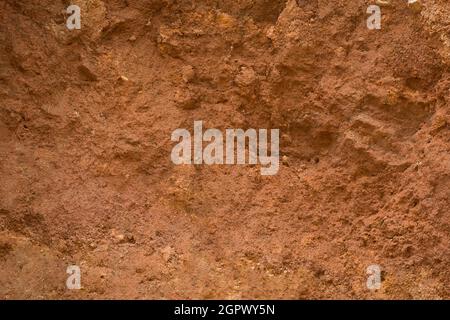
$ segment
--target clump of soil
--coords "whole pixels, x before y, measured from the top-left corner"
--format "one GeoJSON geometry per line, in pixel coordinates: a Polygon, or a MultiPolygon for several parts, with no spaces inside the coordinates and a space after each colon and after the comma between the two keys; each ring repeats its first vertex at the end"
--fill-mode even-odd
{"type": "Polygon", "coordinates": [[[82,11],[82,30],[66,29],[68,1],[32,0],[3,0],[0,6],[0,298],[246,298],[321,298],[369,299],[450,298],[449,248],[450,166],[450,73],[450,4],[443,0],[423,0],[420,10],[411,9],[404,0],[382,8],[382,30],[367,30],[367,1],[321,0],[309,1],[251,0],[190,1],[164,0],[76,0],[82,11]],[[191,129],[195,120],[202,120],[208,128],[280,128],[282,163],[278,175],[262,177],[256,166],[175,166],[170,159],[172,131],[178,128],[191,129]],[[66,290],[66,266],[79,264],[82,274],[82,290],[66,290]],[[377,263],[383,271],[381,290],[366,289],[366,268],[377,263]]]}

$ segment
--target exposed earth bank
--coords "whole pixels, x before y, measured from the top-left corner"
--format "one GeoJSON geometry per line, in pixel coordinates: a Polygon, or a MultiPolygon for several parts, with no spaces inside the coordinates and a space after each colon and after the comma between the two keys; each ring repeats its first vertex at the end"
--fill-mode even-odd
{"type": "Polygon", "coordinates": [[[70,31],[66,27],[68,1],[38,0],[3,0],[0,4],[0,298],[206,298],[372,299],[450,298],[449,208],[450,204],[450,2],[442,0],[420,1],[422,9],[408,8],[407,1],[393,1],[391,6],[382,6],[382,30],[367,30],[367,7],[377,1],[356,0],[214,0],[191,1],[163,0],[74,0],[81,7],[82,29],[70,31]],[[178,128],[192,129],[195,120],[203,120],[206,128],[280,129],[282,162],[277,176],[261,176],[259,166],[176,166],[170,161],[172,131],[178,128]],[[82,290],[66,289],[66,267],[73,264],[81,267],[82,290]],[[383,269],[380,290],[368,291],[366,268],[375,263],[383,269]]]}

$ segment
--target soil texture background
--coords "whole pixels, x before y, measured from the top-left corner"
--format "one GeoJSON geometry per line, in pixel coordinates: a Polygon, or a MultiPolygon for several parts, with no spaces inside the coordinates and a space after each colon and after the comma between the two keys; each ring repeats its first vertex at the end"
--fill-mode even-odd
{"type": "Polygon", "coordinates": [[[401,0],[382,7],[382,30],[368,30],[366,8],[377,0],[210,0],[192,1],[170,0],[0,0],[0,298],[51,299],[188,299],[450,299],[450,234],[450,2],[443,0],[423,0],[421,10],[414,10],[401,0]],[[171,133],[178,128],[192,129],[195,120],[203,120],[205,128],[280,128],[280,170],[276,176],[261,176],[259,165],[173,165],[171,133]],[[66,289],[66,267],[78,264],[82,273],[82,290],[66,289]],[[81,6],[81,30],[66,29],[66,8],[72,3],[81,6]],[[380,290],[368,291],[366,268],[375,263],[383,269],[380,290]]]}

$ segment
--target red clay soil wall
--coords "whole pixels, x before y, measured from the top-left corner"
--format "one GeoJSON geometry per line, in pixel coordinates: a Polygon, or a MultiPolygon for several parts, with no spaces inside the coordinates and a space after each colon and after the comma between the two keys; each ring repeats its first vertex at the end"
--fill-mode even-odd
{"type": "Polygon", "coordinates": [[[391,6],[382,6],[382,30],[368,30],[366,8],[377,0],[276,0],[211,0],[193,1],[159,0],[75,0],[82,13],[82,29],[70,31],[66,26],[68,1],[38,0],[1,0],[0,5],[0,298],[157,298],[192,298],[387,299],[449,299],[450,267],[449,233],[450,181],[450,3],[443,0],[423,0],[421,11],[411,10],[405,1],[393,1],[391,6]],[[194,120],[203,120],[205,128],[279,128],[281,161],[278,175],[262,177],[258,165],[174,165],[170,159],[172,147],[171,134],[177,127],[192,130],[194,120]],[[66,289],[66,267],[73,264],[81,267],[82,290],[66,289]],[[383,269],[380,290],[368,291],[366,268],[375,263],[383,269]]]}

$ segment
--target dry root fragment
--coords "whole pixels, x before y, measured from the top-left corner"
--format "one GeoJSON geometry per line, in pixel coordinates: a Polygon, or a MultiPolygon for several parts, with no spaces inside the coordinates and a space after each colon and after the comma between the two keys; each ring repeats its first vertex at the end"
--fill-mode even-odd
{"type": "Polygon", "coordinates": [[[376,0],[376,3],[377,5],[387,7],[392,5],[391,0],[376,0]]]}

